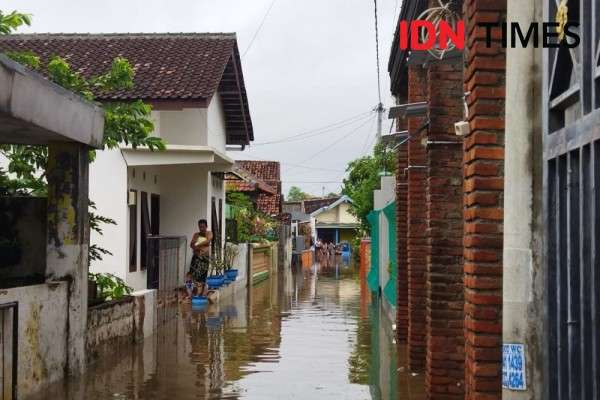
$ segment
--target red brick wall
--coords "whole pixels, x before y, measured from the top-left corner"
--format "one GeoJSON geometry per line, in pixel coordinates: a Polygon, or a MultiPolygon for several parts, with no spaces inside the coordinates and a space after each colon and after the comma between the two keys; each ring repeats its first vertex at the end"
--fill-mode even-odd
{"type": "Polygon", "coordinates": [[[475,26],[479,22],[498,22],[505,19],[506,0],[465,0],[463,6],[464,17],[466,21],[467,45],[465,57],[466,67],[464,75],[465,89],[472,94],[468,97],[470,134],[464,138],[464,231],[465,343],[466,360],[465,367],[465,385],[466,399],[484,399],[489,400],[501,398],[502,286],[502,249],[504,142],[505,52],[496,38],[491,49],[485,47],[484,29],[475,26]]]}
{"type": "Polygon", "coordinates": [[[427,151],[429,172],[427,190],[428,249],[427,264],[427,298],[426,311],[427,335],[426,372],[425,376],[428,399],[462,399],[464,395],[464,339],[463,322],[464,318],[463,273],[462,255],[463,251],[463,183],[462,162],[463,156],[462,139],[454,134],[454,123],[463,119],[463,83],[462,60],[459,62],[434,64],[429,67],[428,75],[429,95],[429,112],[430,124],[428,138],[431,142],[445,142],[428,144],[427,151]]]}
{"type": "MultiPolygon", "coordinates": [[[[397,281],[397,304],[396,308],[397,312],[396,320],[397,328],[397,339],[403,342],[407,340],[408,328],[408,301],[407,244],[406,240],[407,236],[407,176],[404,171],[408,165],[408,145],[405,143],[397,148],[397,158],[396,188],[397,248],[397,264],[398,268],[397,281]]],[[[401,127],[396,130],[401,130],[401,127]]]]}
{"type": "MultiPolygon", "coordinates": [[[[417,132],[427,118],[409,118],[408,127],[411,137],[408,143],[408,163],[407,178],[408,186],[407,219],[408,223],[407,236],[407,261],[409,317],[408,336],[409,367],[415,371],[423,370],[425,366],[425,339],[426,335],[425,314],[426,293],[427,221],[426,208],[427,164],[425,147],[421,145],[421,137],[426,136],[426,131],[417,132]]],[[[409,85],[408,92],[409,102],[427,101],[427,71],[419,66],[409,67],[409,85]]]]}

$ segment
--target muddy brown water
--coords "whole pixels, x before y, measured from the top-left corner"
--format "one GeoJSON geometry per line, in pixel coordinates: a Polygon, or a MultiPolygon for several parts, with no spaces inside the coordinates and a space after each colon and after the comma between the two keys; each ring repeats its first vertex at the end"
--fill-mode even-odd
{"type": "Polygon", "coordinates": [[[175,317],[142,343],[114,350],[89,367],[86,374],[53,385],[36,399],[132,400],[137,399],[279,399],[419,400],[424,398],[421,377],[405,373],[406,367],[400,360],[404,359],[405,347],[394,344],[383,309],[359,281],[357,269],[338,261],[325,267],[281,269],[267,280],[254,287],[250,294],[202,308],[181,305],[172,310],[175,317]]]}

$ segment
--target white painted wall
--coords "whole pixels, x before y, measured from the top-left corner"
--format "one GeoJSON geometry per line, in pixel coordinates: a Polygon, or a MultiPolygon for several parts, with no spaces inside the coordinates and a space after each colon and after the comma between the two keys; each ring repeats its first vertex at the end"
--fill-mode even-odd
{"type": "Polygon", "coordinates": [[[225,116],[220,95],[217,92],[213,97],[209,105],[207,113],[208,113],[208,121],[207,125],[208,133],[208,145],[222,152],[225,152],[226,142],[226,127],[225,116]]]}
{"type": "MultiPolygon", "coordinates": [[[[389,224],[384,213],[380,211],[379,216],[379,268],[379,285],[382,291],[391,276],[388,268],[390,260],[389,255],[389,248],[390,244],[388,240],[389,234],[389,224]]],[[[374,209],[379,210],[384,208],[391,203],[395,201],[395,184],[396,186],[395,176],[386,176],[381,178],[381,189],[373,191],[374,199],[374,209]]],[[[383,303],[383,307],[388,315],[389,321],[395,321],[395,305],[389,304],[382,295],[383,303]]]]}
{"type": "MultiPolygon", "coordinates": [[[[140,270],[141,254],[141,192],[160,195],[161,211],[160,233],[166,235],[186,236],[189,242],[193,233],[197,230],[197,220],[203,218],[211,224],[211,199],[214,195],[218,207],[219,199],[223,200],[222,218],[224,222],[225,185],[219,180],[210,175],[211,164],[199,165],[162,165],[158,167],[127,167],[120,150],[98,151],[96,161],[90,166],[90,197],[97,205],[99,214],[113,219],[117,222],[116,226],[109,225],[103,226],[104,232],[102,236],[92,232],[90,241],[114,253],[103,257],[103,261],[92,263],[91,272],[108,272],[120,277],[136,290],[146,289],[146,272],[140,270]],[[127,194],[130,189],[137,190],[137,271],[129,273],[129,215],[130,209],[127,204],[127,194]]],[[[225,153],[226,129],[224,112],[220,96],[216,94],[211,101],[208,108],[188,108],[181,110],[154,110],[150,115],[156,127],[153,135],[161,137],[170,145],[209,146],[220,152],[225,153]]],[[[224,226],[222,232],[222,243],[226,242],[224,226]]],[[[188,249],[186,264],[191,260],[191,254],[188,249]]]]}
{"type": "Polygon", "coordinates": [[[166,166],[161,168],[160,184],[161,188],[161,234],[166,235],[186,236],[188,245],[186,264],[191,260],[191,249],[189,249],[189,243],[193,234],[197,231],[197,219],[206,219],[210,225],[210,209],[209,194],[210,190],[209,173],[207,167],[183,165],[185,166],[166,166]]]}
{"type": "Polygon", "coordinates": [[[102,261],[92,263],[90,267],[91,272],[108,272],[125,279],[128,268],[128,236],[129,212],[127,204],[127,187],[128,183],[127,172],[127,167],[121,154],[120,150],[96,151],[96,160],[90,164],[89,181],[89,197],[97,206],[97,214],[114,219],[117,225],[102,225],[103,236],[91,231],[90,242],[111,251],[114,255],[105,255],[102,261]]]}
{"type": "Polygon", "coordinates": [[[67,346],[68,328],[67,319],[69,314],[67,297],[68,293],[68,282],[57,282],[52,284],[48,284],[20,287],[0,291],[0,303],[18,302],[19,323],[18,348],[18,391],[21,399],[42,389],[47,385],[63,378],[67,361],[67,346]]]}
{"type": "Polygon", "coordinates": [[[204,108],[188,108],[180,110],[163,110],[159,111],[160,127],[160,136],[167,141],[168,144],[179,145],[187,145],[204,146],[208,145],[207,124],[207,110],[204,108]]]}
{"type": "Polygon", "coordinates": [[[160,174],[160,169],[157,167],[129,167],[127,174],[128,178],[127,191],[132,190],[137,190],[137,205],[136,209],[137,215],[137,229],[136,263],[137,267],[135,272],[129,272],[129,261],[130,257],[129,240],[129,213],[132,209],[128,207],[128,215],[126,227],[127,239],[125,245],[127,248],[127,258],[125,271],[126,277],[126,282],[135,290],[142,290],[147,288],[147,271],[141,269],[141,245],[142,235],[141,231],[142,217],[142,210],[141,206],[142,192],[146,192],[149,214],[151,219],[151,209],[150,198],[151,194],[161,194],[160,183],[161,179],[160,174]]]}

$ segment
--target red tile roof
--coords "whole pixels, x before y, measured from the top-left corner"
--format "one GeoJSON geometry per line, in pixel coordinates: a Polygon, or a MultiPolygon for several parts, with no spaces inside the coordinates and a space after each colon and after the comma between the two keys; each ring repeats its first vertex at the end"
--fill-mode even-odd
{"type": "Polygon", "coordinates": [[[338,197],[319,198],[304,200],[304,213],[310,214],[315,211],[321,208],[332,204],[340,198],[340,196],[336,196],[338,197]]]}
{"type": "MultiPolygon", "coordinates": [[[[196,101],[206,105],[218,90],[226,109],[233,105],[237,118],[228,119],[228,139],[237,135],[242,145],[253,139],[253,135],[236,36],[232,33],[167,33],[163,34],[33,34],[0,36],[0,51],[32,51],[41,57],[43,63],[56,54],[65,58],[74,69],[87,77],[99,75],[106,72],[115,57],[125,57],[135,70],[134,88],[108,93],[96,93],[99,100],[123,100],[142,99],[150,102],[171,101],[196,101]]],[[[236,140],[228,140],[232,145],[236,140]]]]}
{"type": "Polygon", "coordinates": [[[276,161],[269,161],[247,160],[240,160],[236,161],[236,165],[245,170],[249,172],[259,178],[267,182],[272,181],[280,181],[280,163],[276,161]]]}
{"type": "MultiPolygon", "coordinates": [[[[271,193],[264,193],[268,190],[263,190],[263,193],[259,193],[256,198],[256,204],[258,209],[264,213],[273,216],[279,215],[282,211],[282,196],[281,191],[282,187],[280,179],[280,162],[272,161],[241,160],[243,161],[236,161],[235,166],[237,169],[242,171],[242,174],[246,174],[252,177],[257,181],[267,185],[275,190],[271,193]]],[[[246,185],[240,185],[241,188],[246,188],[246,185]]],[[[235,188],[235,183],[231,182],[235,188]]]]}

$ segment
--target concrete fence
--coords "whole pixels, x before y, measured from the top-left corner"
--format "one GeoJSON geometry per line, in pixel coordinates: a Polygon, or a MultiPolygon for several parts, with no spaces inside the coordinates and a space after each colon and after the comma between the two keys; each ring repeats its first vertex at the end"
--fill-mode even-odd
{"type": "Polygon", "coordinates": [[[157,292],[153,290],[143,290],[119,300],[103,303],[88,309],[86,349],[89,361],[95,360],[104,352],[117,350],[121,347],[137,341],[141,341],[150,336],[156,331],[158,325],[167,321],[159,321],[158,314],[157,292]]]}

